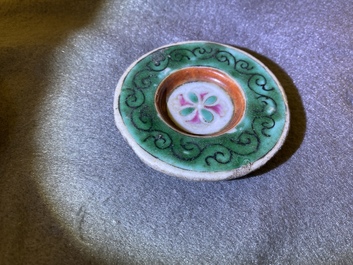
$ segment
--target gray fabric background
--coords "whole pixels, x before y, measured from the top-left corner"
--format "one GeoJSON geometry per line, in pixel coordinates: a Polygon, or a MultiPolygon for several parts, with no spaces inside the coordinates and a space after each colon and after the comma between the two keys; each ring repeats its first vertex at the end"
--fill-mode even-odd
{"type": "Polygon", "coordinates": [[[93,1],[7,0],[0,2],[0,258],[0,264],[353,264],[353,160],[352,156],[353,90],[353,1],[265,1],[187,0],[169,1],[143,0],[130,1],[108,0],[93,1]],[[244,179],[221,182],[189,182],[159,173],[142,164],[115,127],[113,116],[113,95],[118,79],[131,63],[146,52],[163,45],[186,40],[210,40],[244,48],[270,67],[282,83],[288,96],[292,116],[289,136],[282,150],[264,167],[244,179]]]}

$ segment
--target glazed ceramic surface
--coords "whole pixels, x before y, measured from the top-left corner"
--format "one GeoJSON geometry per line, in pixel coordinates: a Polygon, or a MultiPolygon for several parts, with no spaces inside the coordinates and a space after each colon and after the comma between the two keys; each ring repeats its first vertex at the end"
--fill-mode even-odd
{"type": "Polygon", "coordinates": [[[195,180],[218,180],[238,177],[246,174],[262,165],[272,157],[282,144],[288,131],[289,115],[286,97],[281,86],[271,72],[259,61],[243,51],[226,45],[207,42],[187,42],[162,47],[144,56],[131,65],[119,82],[116,92],[114,106],[117,126],[139,157],[150,166],[168,174],[195,180]]]}
{"type": "Polygon", "coordinates": [[[172,120],[184,131],[197,135],[207,135],[219,132],[229,123],[233,115],[235,108],[228,94],[220,87],[214,84],[206,82],[190,82],[180,86],[169,96],[167,104],[167,109],[172,120]]]}

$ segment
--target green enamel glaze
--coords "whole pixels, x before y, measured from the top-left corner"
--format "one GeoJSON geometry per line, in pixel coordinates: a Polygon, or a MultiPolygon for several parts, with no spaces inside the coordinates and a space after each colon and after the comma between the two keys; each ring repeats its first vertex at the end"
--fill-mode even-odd
{"type": "Polygon", "coordinates": [[[192,113],[192,112],[196,109],[192,107],[187,107],[189,108],[186,108],[180,111],[180,113],[182,116],[186,116],[192,113]]]}
{"type": "Polygon", "coordinates": [[[188,97],[193,103],[197,103],[198,102],[198,98],[196,94],[194,93],[190,93],[189,92],[188,97]]]}
{"type": "Polygon", "coordinates": [[[204,104],[206,105],[210,105],[214,104],[217,100],[217,97],[216,96],[212,96],[208,98],[207,98],[204,104]]]}
{"type": "MultiPolygon", "coordinates": [[[[263,66],[241,51],[230,47],[212,43],[195,42],[175,45],[160,49],[142,58],[125,77],[119,99],[119,111],[130,134],[141,147],[155,157],[174,166],[188,170],[204,172],[231,170],[256,161],[266,155],[275,145],[282,134],[286,119],[286,107],[282,93],[273,77],[263,66]],[[194,66],[212,67],[226,73],[234,79],[242,89],[246,100],[246,108],[244,117],[232,132],[215,137],[198,137],[182,134],[169,127],[160,119],[154,106],[154,99],[156,90],[160,82],[174,71],[184,68],[194,66]]],[[[196,94],[190,98],[194,103],[198,101],[196,94]]],[[[206,99],[207,104],[212,104],[214,99],[206,99]]],[[[208,114],[202,113],[206,120],[210,118],[208,114]]]]}
{"type": "Polygon", "coordinates": [[[213,117],[214,118],[212,113],[209,111],[205,109],[201,109],[201,111],[200,111],[202,116],[205,121],[209,123],[213,121],[213,117]]]}

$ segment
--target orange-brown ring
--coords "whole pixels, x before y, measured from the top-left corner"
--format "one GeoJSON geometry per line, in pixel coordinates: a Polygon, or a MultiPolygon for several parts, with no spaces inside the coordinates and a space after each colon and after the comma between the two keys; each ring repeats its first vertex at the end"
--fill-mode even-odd
{"type": "Polygon", "coordinates": [[[174,72],[164,79],[157,88],[155,96],[155,106],[159,115],[164,121],[167,124],[175,130],[184,134],[193,135],[184,131],[177,127],[168,115],[167,102],[169,97],[174,90],[185,83],[196,82],[207,82],[212,83],[224,89],[230,97],[234,107],[234,112],[230,121],[223,129],[213,134],[205,136],[218,136],[234,128],[239,123],[243,116],[245,111],[246,103],[244,96],[238,84],[233,79],[223,72],[210,67],[188,67],[174,72]]]}

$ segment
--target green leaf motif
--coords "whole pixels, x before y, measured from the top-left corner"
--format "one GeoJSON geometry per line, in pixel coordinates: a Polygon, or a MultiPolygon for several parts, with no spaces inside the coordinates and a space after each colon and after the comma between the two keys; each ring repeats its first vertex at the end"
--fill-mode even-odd
{"type": "Polygon", "coordinates": [[[208,97],[205,102],[204,104],[206,105],[210,105],[214,104],[217,100],[217,97],[215,96],[210,96],[212,97],[208,97]]]}
{"type": "Polygon", "coordinates": [[[214,118],[213,114],[209,111],[205,109],[201,109],[201,114],[205,122],[206,121],[207,123],[211,123],[212,122],[214,118]]]}
{"type": "Polygon", "coordinates": [[[192,113],[195,109],[196,108],[190,107],[186,108],[185,108],[180,111],[180,113],[182,116],[186,116],[192,113]]]}
{"type": "Polygon", "coordinates": [[[192,92],[190,92],[189,94],[188,92],[188,97],[193,103],[197,103],[198,102],[198,98],[196,94],[192,92]]]}

